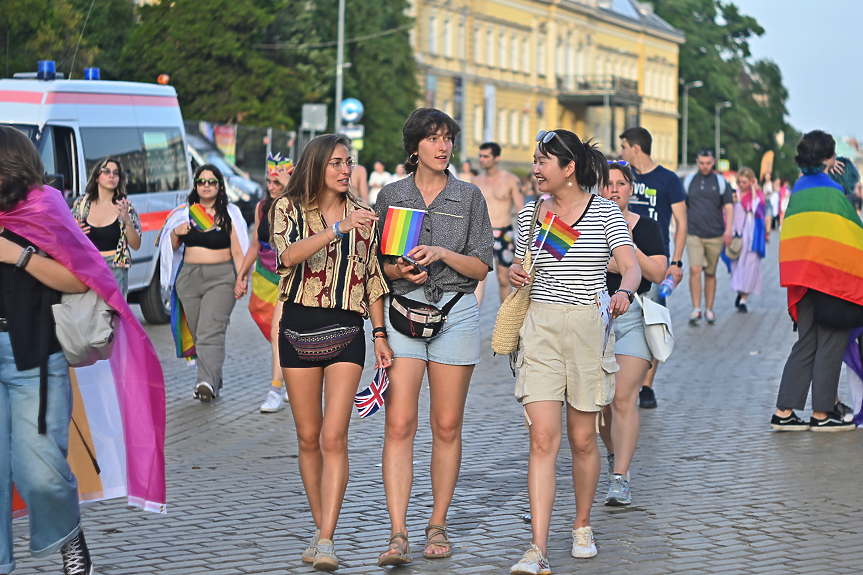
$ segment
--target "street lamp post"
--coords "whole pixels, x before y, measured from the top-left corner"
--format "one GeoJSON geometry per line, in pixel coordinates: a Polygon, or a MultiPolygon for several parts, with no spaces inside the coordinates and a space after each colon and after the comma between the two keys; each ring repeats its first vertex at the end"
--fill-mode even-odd
{"type": "Polygon", "coordinates": [[[686,166],[688,162],[688,91],[692,88],[698,88],[703,86],[703,82],[701,80],[684,84],[683,88],[684,94],[683,119],[683,133],[682,142],[681,165],[686,166]]]}
{"type": "Polygon", "coordinates": [[[339,0],[338,19],[337,53],[336,82],[335,107],[334,113],[335,117],[334,122],[335,133],[340,133],[341,129],[341,119],[340,110],[342,101],[343,93],[344,55],[345,33],[345,0],[339,0]]]}
{"type": "Polygon", "coordinates": [[[718,171],[718,168],[720,157],[720,111],[723,109],[729,108],[733,105],[729,100],[715,105],[715,145],[716,167],[718,171]]]}

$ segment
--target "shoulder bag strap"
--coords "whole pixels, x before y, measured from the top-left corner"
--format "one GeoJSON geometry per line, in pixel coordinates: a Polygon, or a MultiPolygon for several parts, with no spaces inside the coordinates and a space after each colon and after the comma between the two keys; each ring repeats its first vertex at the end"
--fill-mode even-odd
{"type": "Polygon", "coordinates": [[[441,309],[441,313],[443,316],[445,318],[459,300],[465,295],[464,292],[459,292],[441,309]]]}

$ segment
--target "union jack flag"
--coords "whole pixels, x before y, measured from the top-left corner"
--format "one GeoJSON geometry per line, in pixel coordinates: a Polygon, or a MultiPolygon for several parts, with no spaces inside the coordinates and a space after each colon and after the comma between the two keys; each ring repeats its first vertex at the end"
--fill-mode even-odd
{"type": "Polygon", "coordinates": [[[367,417],[377,412],[384,404],[389,383],[388,377],[385,369],[381,368],[376,371],[373,382],[366,388],[355,395],[355,404],[361,418],[367,417]]]}

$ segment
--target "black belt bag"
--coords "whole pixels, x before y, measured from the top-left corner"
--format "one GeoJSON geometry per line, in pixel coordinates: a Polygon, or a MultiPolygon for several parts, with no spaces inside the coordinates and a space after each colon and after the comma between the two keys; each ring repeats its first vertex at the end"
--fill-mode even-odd
{"type": "Polygon", "coordinates": [[[436,336],[442,328],[448,314],[459,300],[463,297],[464,293],[457,293],[444,307],[440,309],[433,305],[415,301],[403,296],[391,295],[389,314],[390,322],[394,329],[406,336],[414,338],[430,338],[436,336]]]}

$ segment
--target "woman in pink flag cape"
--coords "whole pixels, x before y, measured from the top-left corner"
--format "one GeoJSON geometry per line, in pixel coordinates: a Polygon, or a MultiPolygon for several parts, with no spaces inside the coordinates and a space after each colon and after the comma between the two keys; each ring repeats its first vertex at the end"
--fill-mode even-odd
{"type": "Polygon", "coordinates": [[[2,473],[0,508],[0,573],[10,573],[15,565],[12,555],[12,483],[22,497],[30,515],[30,546],[33,556],[42,557],[61,549],[66,574],[91,574],[93,568],[80,523],[78,484],[66,460],[72,404],[68,364],[53,330],[53,318],[47,305],[58,301],[61,293],[80,293],[93,288],[119,315],[115,346],[110,365],[122,419],[126,450],[126,475],[129,503],[150,511],[165,512],[164,444],[165,422],[164,380],[156,352],[128,306],[103,258],[77,225],[59,192],[43,184],[44,167],[35,147],[27,137],[13,128],[0,127],[0,272],[0,458],[2,473]]]}

